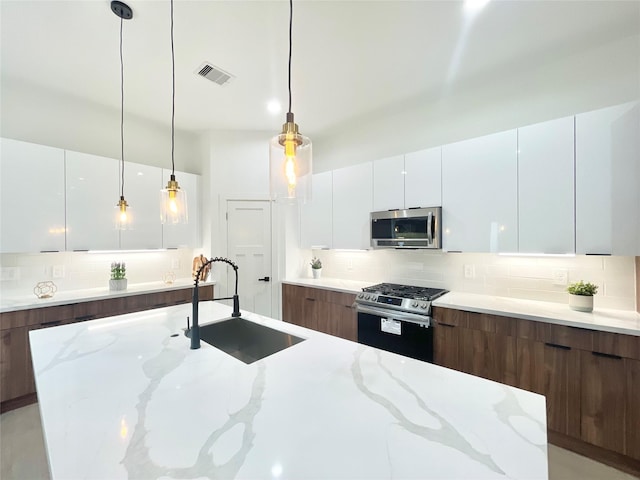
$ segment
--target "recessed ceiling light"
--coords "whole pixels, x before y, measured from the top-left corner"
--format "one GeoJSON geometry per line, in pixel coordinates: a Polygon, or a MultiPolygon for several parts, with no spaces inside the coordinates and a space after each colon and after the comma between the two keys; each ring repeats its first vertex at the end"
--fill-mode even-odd
{"type": "Polygon", "coordinates": [[[280,113],[282,108],[280,103],[279,101],[274,99],[274,100],[269,101],[267,104],[267,109],[271,114],[275,115],[280,113]]]}
{"type": "Polygon", "coordinates": [[[476,12],[480,10],[488,4],[490,0],[465,0],[464,3],[464,10],[467,12],[476,12]]]}

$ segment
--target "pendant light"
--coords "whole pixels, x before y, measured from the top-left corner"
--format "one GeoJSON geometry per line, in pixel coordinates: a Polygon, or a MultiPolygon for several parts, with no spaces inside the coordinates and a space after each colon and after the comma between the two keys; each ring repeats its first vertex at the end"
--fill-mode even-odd
{"type": "Polygon", "coordinates": [[[277,201],[293,203],[297,202],[304,203],[311,199],[312,147],[310,139],[300,134],[298,127],[294,120],[292,109],[291,76],[292,42],[293,0],[290,0],[288,73],[289,107],[281,132],[270,140],[270,184],[271,198],[277,201]]]}
{"type": "Polygon", "coordinates": [[[120,177],[120,199],[116,205],[115,222],[116,229],[125,230],[132,227],[131,209],[127,210],[129,206],[124,197],[124,170],[125,166],[124,157],[124,90],[123,45],[123,23],[125,19],[129,20],[134,16],[131,9],[127,4],[115,0],[111,2],[111,9],[120,19],[120,46],[119,50],[120,54],[121,117],[120,126],[121,146],[120,177]]]}
{"type": "Polygon", "coordinates": [[[161,222],[164,224],[176,224],[188,222],[187,207],[187,200],[185,191],[181,189],[175,177],[175,162],[174,158],[175,142],[174,122],[175,114],[175,65],[174,50],[173,27],[173,0],[170,1],[171,16],[171,22],[170,26],[171,34],[172,81],[172,105],[171,128],[171,157],[172,167],[170,179],[167,184],[166,188],[161,190],[161,222]]]}

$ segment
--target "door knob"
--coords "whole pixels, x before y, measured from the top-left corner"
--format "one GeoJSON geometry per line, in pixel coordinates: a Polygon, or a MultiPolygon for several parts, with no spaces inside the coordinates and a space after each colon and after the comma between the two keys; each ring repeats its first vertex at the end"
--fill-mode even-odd
{"type": "Polygon", "coordinates": [[[270,281],[270,277],[268,276],[266,276],[262,278],[257,279],[259,280],[257,281],[261,281],[268,282],[270,281]]]}

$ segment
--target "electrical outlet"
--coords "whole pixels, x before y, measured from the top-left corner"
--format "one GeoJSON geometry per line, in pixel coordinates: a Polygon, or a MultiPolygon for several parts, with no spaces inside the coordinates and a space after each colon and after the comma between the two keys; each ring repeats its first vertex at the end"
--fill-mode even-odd
{"type": "Polygon", "coordinates": [[[464,278],[467,279],[471,279],[475,278],[475,265],[471,264],[465,264],[464,267],[464,278]]]}
{"type": "Polygon", "coordinates": [[[17,280],[19,277],[19,271],[18,267],[0,267],[0,280],[3,281],[8,281],[17,280]]]}
{"type": "Polygon", "coordinates": [[[568,282],[568,270],[566,269],[554,269],[552,273],[553,283],[553,285],[562,286],[566,286],[568,282]]]}
{"type": "Polygon", "coordinates": [[[52,274],[53,278],[64,278],[65,276],[65,269],[64,265],[54,265],[52,269],[52,274]]]}
{"type": "Polygon", "coordinates": [[[171,268],[175,270],[180,269],[180,260],[178,259],[172,259],[171,264],[171,268]]]}
{"type": "Polygon", "coordinates": [[[353,264],[353,260],[352,258],[348,258],[346,267],[348,271],[352,271],[354,269],[353,264]]]}

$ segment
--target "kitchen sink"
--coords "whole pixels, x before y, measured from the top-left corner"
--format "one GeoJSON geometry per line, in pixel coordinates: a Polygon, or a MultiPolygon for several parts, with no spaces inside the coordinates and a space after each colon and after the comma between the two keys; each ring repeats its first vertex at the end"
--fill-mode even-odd
{"type": "Polygon", "coordinates": [[[252,363],[303,341],[304,339],[247,320],[239,317],[200,326],[200,339],[249,365],[252,363]]]}

